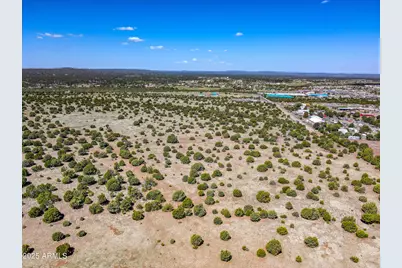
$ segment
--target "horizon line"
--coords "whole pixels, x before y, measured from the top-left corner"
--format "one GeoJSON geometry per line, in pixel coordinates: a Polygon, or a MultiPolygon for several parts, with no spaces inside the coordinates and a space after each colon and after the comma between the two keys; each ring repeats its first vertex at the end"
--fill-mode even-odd
{"type": "Polygon", "coordinates": [[[292,71],[281,71],[259,70],[255,70],[251,71],[245,70],[184,70],[186,69],[180,70],[160,70],[156,69],[128,68],[100,68],[102,67],[96,68],[74,67],[22,67],[22,70],[27,69],[43,69],[47,70],[60,69],[64,69],[87,70],[140,70],[144,71],[165,72],[206,72],[204,73],[211,72],[243,72],[254,73],[269,72],[273,73],[306,74],[318,74],[341,75],[373,75],[380,76],[380,73],[358,73],[336,72],[314,72],[292,71]]]}

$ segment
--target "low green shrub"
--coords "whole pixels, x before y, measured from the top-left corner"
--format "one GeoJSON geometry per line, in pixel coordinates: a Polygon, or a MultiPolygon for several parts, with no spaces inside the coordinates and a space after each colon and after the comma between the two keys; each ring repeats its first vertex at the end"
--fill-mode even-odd
{"type": "Polygon", "coordinates": [[[194,215],[199,216],[197,217],[202,217],[206,215],[207,213],[203,205],[201,204],[197,204],[199,205],[195,205],[193,211],[194,211],[194,215]]]}
{"type": "Polygon", "coordinates": [[[223,209],[222,208],[221,213],[225,218],[231,218],[231,215],[228,209],[223,209]]]}
{"type": "Polygon", "coordinates": [[[239,217],[243,217],[245,213],[244,212],[242,208],[237,208],[235,211],[235,216],[239,217]]]}
{"type": "Polygon", "coordinates": [[[78,232],[77,235],[79,237],[83,237],[87,235],[87,232],[83,230],[82,230],[78,232]]]}
{"type": "Polygon", "coordinates": [[[144,214],[140,211],[134,210],[132,215],[132,219],[136,221],[140,221],[140,220],[144,219],[144,214]]]}
{"type": "Polygon", "coordinates": [[[276,211],[272,210],[268,211],[267,210],[268,217],[266,218],[271,219],[277,219],[278,217],[276,211]]]}
{"type": "Polygon", "coordinates": [[[368,234],[363,230],[360,229],[356,231],[356,236],[359,238],[367,238],[368,236],[368,234]]]}
{"type": "Polygon", "coordinates": [[[56,232],[52,234],[52,240],[55,241],[59,241],[63,240],[66,236],[61,232],[56,232]]]}
{"type": "Polygon", "coordinates": [[[231,239],[231,237],[228,231],[225,230],[221,232],[220,235],[220,239],[224,241],[227,241],[231,239]]]}
{"type": "Polygon", "coordinates": [[[28,214],[30,218],[34,218],[39,217],[43,215],[43,211],[38,207],[32,207],[28,212],[28,214]]]}
{"type": "Polygon", "coordinates": [[[353,257],[350,257],[350,260],[355,263],[358,263],[359,262],[359,258],[355,256],[351,256],[353,257]]]}
{"type": "Polygon", "coordinates": [[[223,222],[221,218],[219,217],[215,217],[213,221],[215,225],[221,225],[223,222]]]}
{"type": "Polygon", "coordinates": [[[373,214],[365,213],[364,215],[363,213],[361,220],[362,222],[367,224],[371,224],[375,223],[380,224],[380,215],[378,214],[373,214]]]}
{"type": "Polygon", "coordinates": [[[355,232],[359,229],[358,228],[355,222],[351,221],[342,221],[342,228],[346,231],[350,233],[357,233],[355,232]]]}
{"type": "Polygon", "coordinates": [[[242,197],[242,192],[238,189],[234,189],[233,192],[233,196],[236,197],[242,197]]]}
{"type": "Polygon", "coordinates": [[[268,169],[268,167],[264,164],[259,165],[257,167],[257,171],[262,172],[266,172],[268,169]]]}
{"type": "Polygon", "coordinates": [[[266,210],[263,210],[259,211],[259,214],[261,219],[265,219],[268,218],[268,212],[266,210]]]}
{"type": "Polygon", "coordinates": [[[181,206],[179,206],[179,207],[175,209],[172,211],[172,215],[174,219],[182,219],[186,217],[185,211],[183,207],[181,206]]]}
{"type": "Polygon", "coordinates": [[[32,248],[27,244],[23,244],[22,247],[22,252],[23,256],[25,254],[31,253],[35,250],[32,248]]]}
{"type": "Polygon", "coordinates": [[[378,209],[377,208],[376,204],[372,202],[368,202],[370,203],[366,203],[362,205],[361,209],[364,213],[373,214],[377,214],[378,209]]]}
{"type": "Polygon", "coordinates": [[[282,177],[281,176],[278,180],[278,183],[283,184],[288,184],[289,182],[290,181],[282,177]]]}
{"type": "Polygon", "coordinates": [[[182,202],[186,197],[186,193],[185,195],[184,191],[180,190],[176,191],[175,191],[172,197],[172,200],[178,202],[182,202]]]}
{"type": "Polygon", "coordinates": [[[102,213],[104,209],[103,208],[100,204],[96,203],[92,204],[90,207],[89,205],[89,210],[91,214],[97,214],[102,213]]]}
{"type": "Polygon", "coordinates": [[[282,226],[281,226],[277,228],[277,233],[281,235],[287,235],[288,233],[288,231],[286,227],[282,226]]]}
{"type": "Polygon", "coordinates": [[[275,256],[279,255],[282,251],[282,247],[280,241],[276,240],[277,239],[272,239],[266,244],[266,248],[267,252],[275,256]]]}
{"type": "Polygon", "coordinates": [[[256,198],[259,202],[264,203],[269,203],[270,201],[270,193],[265,191],[259,191],[256,196],[256,198]]]}
{"type": "Polygon", "coordinates": [[[380,194],[380,184],[376,184],[373,188],[373,191],[378,194],[380,194]]]}
{"type": "Polygon", "coordinates": [[[319,243],[317,237],[308,237],[304,239],[304,243],[309,247],[312,248],[318,247],[319,245],[319,243]]]}
{"type": "Polygon", "coordinates": [[[64,215],[56,208],[55,207],[51,207],[44,213],[43,222],[48,223],[52,223],[60,220],[63,219],[64,215]]]}
{"type": "Polygon", "coordinates": [[[253,212],[252,214],[251,212],[250,219],[252,222],[259,222],[261,219],[260,215],[258,214],[260,213],[253,212]]]}
{"type": "Polygon", "coordinates": [[[261,258],[262,258],[266,257],[266,253],[264,249],[260,248],[259,250],[258,248],[256,255],[261,258]]]}
{"type": "Polygon", "coordinates": [[[204,241],[200,235],[194,234],[193,234],[190,239],[190,243],[191,243],[194,249],[196,249],[204,243],[204,241]]]}
{"type": "Polygon", "coordinates": [[[314,208],[303,208],[301,212],[301,217],[308,220],[315,220],[319,219],[320,216],[318,210],[314,208]]]}
{"type": "Polygon", "coordinates": [[[204,204],[211,205],[215,204],[215,201],[213,197],[209,196],[207,196],[204,202],[206,203],[204,204]]]}
{"type": "Polygon", "coordinates": [[[232,258],[231,252],[226,250],[221,250],[220,257],[222,261],[229,262],[232,258]]]}
{"type": "Polygon", "coordinates": [[[72,255],[74,251],[74,249],[67,243],[63,243],[65,244],[60,245],[56,248],[56,252],[59,256],[63,257],[72,255]]]}
{"type": "Polygon", "coordinates": [[[187,197],[183,200],[182,205],[184,208],[192,208],[194,205],[191,199],[187,197]]]}

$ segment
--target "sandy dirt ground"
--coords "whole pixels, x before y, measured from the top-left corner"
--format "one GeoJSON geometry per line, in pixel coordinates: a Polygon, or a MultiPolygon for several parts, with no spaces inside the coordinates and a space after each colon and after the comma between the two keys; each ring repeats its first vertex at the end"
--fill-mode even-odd
{"type": "MultiPolygon", "coordinates": [[[[269,149],[259,149],[262,155],[252,164],[246,164],[243,152],[247,149],[245,145],[239,150],[233,150],[234,142],[219,137],[209,140],[203,136],[208,131],[195,126],[190,135],[177,130],[180,143],[173,146],[184,154],[189,146],[212,149],[216,141],[221,141],[231,149],[227,152],[214,152],[224,164],[224,158],[228,152],[234,157],[229,161],[233,167],[232,172],[222,169],[223,177],[213,179],[207,183],[215,182],[218,186],[217,190],[225,192],[225,197],[214,196],[220,202],[212,206],[204,205],[207,210],[207,215],[201,218],[193,215],[180,220],[175,220],[170,213],[161,211],[146,213],[143,221],[132,221],[131,213],[114,215],[106,211],[97,215],[91,215],[86,204],[82,209],[74,210],[64,200],[54,205],[65,214],[65,220],[70,220],[72,225],[64,228],[61,221],[49,225],[42,222],[42,218],[30,218],[26,215],[22,218],[23,230],[23,243],[32,245],[39,254],[52,253],[59,244],[67,242],[74,246],[75,252],[65,260],[48,258],[30,259],[23,260],[23,267],[80,267],[111,267],[115,268],[142,267],[147,268],[180,267],[247,267],[251,268],[264,267],[288,268],[299,267],[313,268],[332,267],[357,267],[378,268],[380,264],[379,252],[380,244],[380,225],[365,225],[358,220],[359,227],[367,230],[370,238],[362,239],[341,229],[341,220],[343,216],[354,216],[360,220],[362,203],[357,200],[362,194],[354,192],[350,182],[355,179],[359,180],[366,171],[371,177],[379,178],[379,171],[354,155],[348,155],[314,169],[311,175],[297,168],[286,167],[287,172],[281,175],[278,168],[262,173],[256,170],[257,166],[270,158],[276,168],[280,165],[272,155],[272,145],[265,143],[269,149]],[[234,210],[247,204],[267,210],[274,210],[280,215],[286,215],[287,219],[263,219],[259,222],[251,222],[249,217],[234,217],[234,210]],[[289,186],[294,187],[292,181],[300,174],[304,176],[306,191],[298,191],[297,197],[291,197],[281,194],[279,199],[274,198],[274,194],[280,194],[283,184],[270,185],[269,181],[276,181],[280,177],[287,177],[291,182],[289,186]],[[325,207],[337,221],[327,224],[322,219],[310,221],[292,216],[292,212],[299,211],[306,207],[325,207]],[[329,190],[326,181],[320,182],[318,176],[319,170],[325,170],[326,165],[331,167],[332,176],[340,178],[340,185],[348,185],[349,192],[333,191],[329,190]],[[269,254],[264,258],[257,258],[256,253],[257,249],[264,248],[267,242],[275,237],[282,243],[283,253],[275,257],[269,254]],[[317,185],[321,186],[320,199],[325,201],[324,205],[305,198],[306,192],[317,185]],[[271,202],[267,204],[259,203],[254,196],[261,190],[269,191],[271,195],[271,202]],[[348,162],[351,166],[355,162],[359,162],[360,170],[349,169],[350,181],[344,181],[343,164],[348,162]],[[303,242],[306,236],[317,236],[321,245],[317,248],[307,248],[303,242]],[[200,234],[204,240],[204,244],[197,249],[191,248],[190,239],[192,234],[200,234]],[[72,235],[59,242],[52,241],[51,236],[56,230],[72,235]],[[220,261],[220,251],[226,249],[232,253],[233,259],[228,263],[220,261]],[[214,215],[211,210],[227,208],[233,216],[227,220],[222,214],[214,215]],[[219,233],[226,229],[231,235],[232,239],[228,241],[219,240],[219,233]],[[279,235],[275,229],[280,226],[286,226],[290,234],[283,236],[279,235]],[[240,189],[244,195],[240,198],[233,197],[232,192],[235,188],[240,189]],[[220,216],[224,224],[217,226],[212,222],[215,216],[220,216]],[[81,238],[75,235],[80,230],[85,230],[88,234],[81,238]],[[360,263],[354,263],[348,259],[352,256],[360,257],[360,263]],[[287,210],[284,205],[290,201],[293,205],[293,210],[287,210]],[[299,255],[303,258],[303,263],[296,263],[295,258],[299,255]],[[268,177],[268,180],[258,180],[261,176],[268,177]],[[194,136],[196,141],[189,140],[189,136],[194,136]],[[340,197],[333,196],[333,192],[338,192],[340,197]],[[242,246],[247,246],[249,251],[242,250],[242,246]],[[220,186],[218,182],[224,182],[225,186],[220,186]],[[171,239],[176,240],[174,244],[169,243],[171,239]]],[[[144,153],[144,159],[151,151],[161,163],[148,159],[147,164],[158,168],[165,177],[164,181],[158,181],[157,187],[169,202],[175,206],[179,203],[170,200],[173,192],[181,189],[198,205],[206,199],[197,195],[197,187],[183,182],[181,178],[189,173],[191,165],[183,165],[172,155],[172,168],[164,168],[163,146],[156,146],[155,141],[160,138],[164,143],[166,137],[152,137],[146,123],[140,126],[132,126],[133,119],[117,120],[117,113],[98,113],[84,114],[75,112],[68,115],[59,115],[53,120],[58,120],[67,126],[79,129],[88,128],[92,123],[98,128],[107,125],[115,132],[130,136],[130,141],[141,140],[145,137],[138,133],[144,130],[149,141],[143,148],[149,147],[150,151],[144,153]]],[[[58,186],[56,192],[61,198],[66,190],[76,187],[77,183],[67,184],[57,183],[56,179],[61,177],[60,170],[46,170],[30,175],[29,180],[36,184],[49,182],[47,176],[51,178],[50,182],[58,186]]],[[[107,169],[113,169],[113,161],[109,158],[97,159],[96,166],[103,174],[107,169]]],[[[308,153],[301,153],[301,158],[295,157],[287,150],[282,154],[290,161],[299,161],[303,164],[311,165],[311,161],[304,158],[308,153]]],[[[140,172],[140,167],[134,167],[127,163],[122,174],[131,169],[140,180],[144,180],[147,174],[140,172]]],[[[366,196],[369,201],[379,205],[378,195],[372,191],[372,186],[367,186],[366,196]]],[[[35,200],[24,199],[23,209],[24,215],[35,204],[35,200]]],[[[96,185],[90,187],[95,197],[103,191],[109,197],[104,187],[96,185]]],[[[203,163],[208,173],[218,168],[218,163],[203,163]]],[[[173,125],[168,116],[162,120],[167,126],[157,128],[162,132],[173,125]]],[[[327,153],[315,145],[312,146],[313,155],[317,152],[327,153]]],[[[276,145],[280,147],[285,143],[283,139],[276,145]]],[[[179,121],[179,116],[173,118],[179,121]]]]}

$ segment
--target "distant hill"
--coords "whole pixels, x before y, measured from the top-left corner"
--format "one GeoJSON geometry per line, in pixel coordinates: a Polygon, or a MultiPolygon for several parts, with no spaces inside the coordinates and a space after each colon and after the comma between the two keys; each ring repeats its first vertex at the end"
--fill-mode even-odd
{"type": "Polygon", "coordinates": [[[340,79],[371,79],[376,80],[380,79],[380,74],[356,74],[334,73],[312,73],[290,72],[260,71],[243,71],[239,70],[217,71],[169,71],[157,70],[135,69],[89,69],[67,68],[42,69],[38,68],[22,68],[22,74],[23,78],[46,77],[70,76],[74,77],[113,78],[125,76],[162,75],[175,75],[184,76],[188,75],[193,76],[195,75],[200,76],[245,76],[268,77],[295,78],[340,79]]]}

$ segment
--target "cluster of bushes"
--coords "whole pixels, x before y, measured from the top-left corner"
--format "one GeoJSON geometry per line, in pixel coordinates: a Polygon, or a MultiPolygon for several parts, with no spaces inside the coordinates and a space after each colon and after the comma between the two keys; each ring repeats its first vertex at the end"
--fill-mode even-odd
{"type": "Polygon", "coordinates": [[[380,216],[378,213],[377,215],[378,211],[376,204],[372,202],[370,202],[362,205],[362,210],[364,213],[361,218],[361,221],[367,224],[371,224],[375,223],[379,224],[380,222],[380,216]]]}

